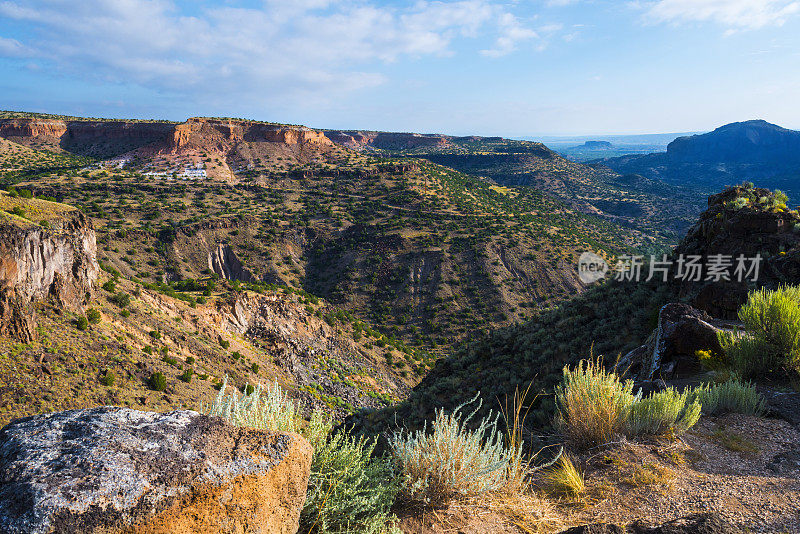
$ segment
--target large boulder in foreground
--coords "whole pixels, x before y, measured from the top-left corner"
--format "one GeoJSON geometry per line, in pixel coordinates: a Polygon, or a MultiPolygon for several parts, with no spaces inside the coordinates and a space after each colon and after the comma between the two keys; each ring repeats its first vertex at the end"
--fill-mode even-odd
{"type": "Polygon", "coordinates": [[[112,407],[61,412],[18,420],[0,430],[0,532],[7,534],[81,533],[125,534],[254,533],[294,534],[298,528],[299,514],[306,495],[312,451],[307,440],[296,434],[267,432],[230,426],[222,419],[184,410],[163,414],[112,407]]]}
{"type": "Polygon", "coordinates": [[[717,333],[719,329],[711,324],[712,318],[705,312],[681,303],[670,303],[660,309],[657,327],[644,345],[625,355],[618,364],[618,369],[640,380],[647,381],[657,378],[675,378],[681,376],[688,376],[702,370],[696,354],[698,350],[710,351],[715,354],[723,354],[723,349],[720,344],[717,333]]]}

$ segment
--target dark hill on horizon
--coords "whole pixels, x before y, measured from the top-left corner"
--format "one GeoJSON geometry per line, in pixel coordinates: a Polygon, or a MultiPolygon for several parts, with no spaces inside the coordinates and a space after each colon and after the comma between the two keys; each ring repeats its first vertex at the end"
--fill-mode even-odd
{"type": "Polygon", "coordinates": [[[795,203],[800,200],[800,132],[780,127],[762,120],[751,120],[724,125],[708,133],[678,138],[668,145],[666,152],[643,155],[632,155],[605,159],[598,161],[619,173],[632,173],[678,185],[689,185],[708,190],[717,189],[722,186],[749,181],[755,182],[758,186],[783,189],[795,203]]]}

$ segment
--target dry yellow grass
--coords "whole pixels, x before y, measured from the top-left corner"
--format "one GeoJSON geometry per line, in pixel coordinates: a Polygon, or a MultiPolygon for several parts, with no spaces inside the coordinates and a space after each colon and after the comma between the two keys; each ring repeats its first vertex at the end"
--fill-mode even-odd
{"type": "Polygon", "coordinates": [[[0,213],[6,216],[7,220],[15,221],[19,223],[24,223],[26,219],[35,224],[43,220],[51,221],[60,217],[64,214],[76,210],[76,208],[67,205],[34,198],[13,197],[4,191],[0,191],[0,213]],[[16,208],[18,208],[24,212],[24,217],[17,216],[10,212],[16,208]]]}
{"type": "Polygon", "coordinates": [[[560,456],[559,461],[545,473],[544,478],[548,489],[553,495],[575,499],[583,497],[586,492],[586,487],[583,475],[568,456],[560,456]]]}

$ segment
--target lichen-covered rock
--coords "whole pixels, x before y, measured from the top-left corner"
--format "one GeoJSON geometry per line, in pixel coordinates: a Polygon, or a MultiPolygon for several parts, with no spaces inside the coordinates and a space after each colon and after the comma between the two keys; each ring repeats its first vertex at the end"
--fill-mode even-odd
{"type": "Polygon", "coordinates": [[[657,327],[644,345],[630,352],[620,359],[617,368],[629,375],[645,381],[655,378],[673,378],[679,376],[687,376],[701,370],[696,354],[697,350],[707,350],[719,355],[723,353],[717,334],[718,329],[709,322],[713,319],[706,313],[681,303],[670,303],[660,309],[657,327]]]}
{"type": "Polygon", "coordinates": [[[7,534],[81,533],[171,534],[186,533],[249,533],[292,534],[297,531],[300,511],[306,494],[312,450],[307,441],[297,434],[267,432],[230,426],[224,420],[190,411],[179,411],[163,414],[113,407],[104,407],[31,417],[15,421],[0,431],[0,532],[7,534]]]}

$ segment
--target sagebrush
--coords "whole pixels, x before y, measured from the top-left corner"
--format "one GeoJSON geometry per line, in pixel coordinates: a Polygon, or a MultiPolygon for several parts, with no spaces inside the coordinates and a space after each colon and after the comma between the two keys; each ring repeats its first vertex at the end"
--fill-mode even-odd
{"type": "Polygon", "coordinates": [[[470,401],[459,406],[450,414],[438,408],[430,430],[398,431],[390,438],[390,444],[401,479],[401,488],[406,498],[432,504],[442,503],[454,498],[470,497],[499,490],[508,483],[510,471],[520,464],[521,448],[506,448],[503,434],[497,429],[497,417],[488,416],[477,422],[473,429],[468,424],[482,405],[477,396],[470,401]],[[462,410],[477,401],[476,408],[466,416],[462,410]]]}
{"type": "Polygon", "coordinates": [[[691,394],[701,405],[703,414],[712,415],[731,412],[752,415],[762,415],[766,409],[766,402],[756,389],[753,384],[735,379],[731,379],[722,383],[701,385],[694,389],[691,394]]]}
{"type": "Polygon", "coordinates": [[[256,386],[247,394],[239,394],[235,389],[227,392],[227,376],[214,402],[202,408],[205,413],[223,417],[234,425],[266,430],[296,432],[305,436],[314,448],[307,497],[301,515],[301,531],[324,534],[397,533],[396,519],[390,512],[398,487],[393,480],[391,466],[386,460],[371,458],[376,442],[350,436],[345,432],[332,434],[332,420],[316,409],[308,422],[304,420],[298,404],[275,382],[269,387],[256,386]]]}
{"type": "Polygon", "coordinates": [[[624,381],[617,375],[604,369],[599,360],[580,361],[574,370],[565,367],[562,384],[556,387],[557,424],[575,447],[584,448],[606,444],[622,436],[631,437],[669,433],[680,434],[693,426],[700,417],[701,405],[688,393],[681,393],[672,388],[643,397],[640,393],[633,394],[633,381],[624,381]]]}
{"type": "Polygon", "coordinates": [[[756,378],[762,376],[785,376],[787,372],[797,374],[800,369],[800,286],[781,286],[774,290],[762,289],[751,291],[748,295],[748,299],[738,312],[739,319],[743,322],[746,332],[740,335],[728,334],[720,336],[731,366],[745,378],[756,378]]]}

